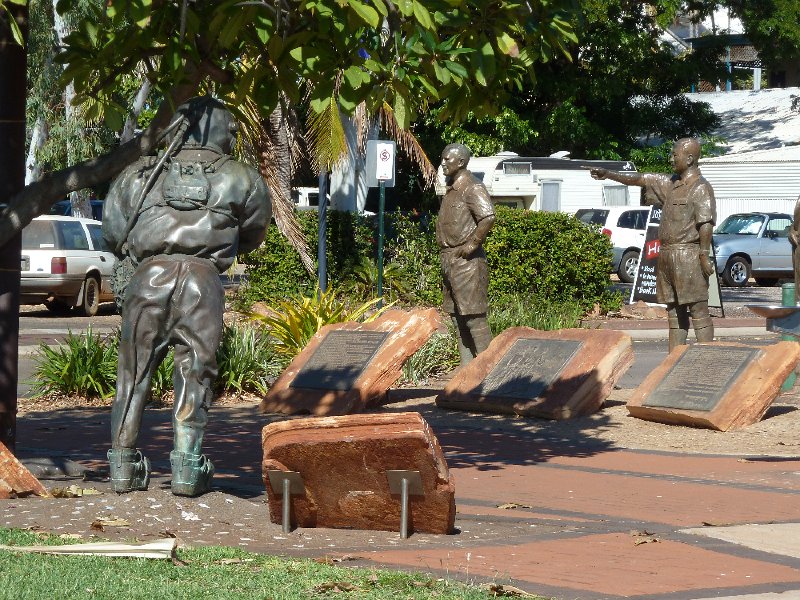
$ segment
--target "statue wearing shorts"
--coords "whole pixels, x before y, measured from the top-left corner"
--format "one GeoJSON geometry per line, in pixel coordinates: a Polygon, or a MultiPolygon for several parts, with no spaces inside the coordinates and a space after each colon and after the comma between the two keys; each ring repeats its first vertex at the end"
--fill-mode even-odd
{"type": "Polygon", "coordinates": [[[669,350],[686,343],[690,316],[698,342],[713,342],[713,325],[708,308],[708,278],[717,271],[710,255],[713,228],[716,218],[715,198],[712,186],[703,178],[697,165],[700,154],[700,142],[693,138],[683,138],[674,144],[671,160],[675,172],[672,176],[647,173],[616,173],[600,168],[590,170],[595,179],[610,179],[624,184],[645,187],[647,202],[662,206],[662,214],[659,232],[660,249],[656,270],[656,301],[667,305],[669,325],[669,350]]]}

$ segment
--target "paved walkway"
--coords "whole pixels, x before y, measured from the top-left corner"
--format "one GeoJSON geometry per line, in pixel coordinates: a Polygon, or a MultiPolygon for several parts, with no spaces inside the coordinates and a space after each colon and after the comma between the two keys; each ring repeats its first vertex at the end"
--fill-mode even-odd
{"type": "Polygon", "coordinates": [[[258,413],[254,405],[213,408],[205,448],[218,467],[217,490],[198,499],[173,498],[168,489],[168,454],[172,442],[169,410],[147,410],[141,443],[157,470],[149,491],[115,496],[100,473],[86,481],[62,477],[89,467],[103,468],[109,433],[109,409],[57,411],[22,415],[18,422],[19,456],[32,465],[48,465],[61,479],[43,481],[47,486],[75,484],[104,491],[102,495],[71,499],[29,499],[0,501],[0,525],[130,540],[175,535],[185,544],[227,544],[258,551],[294,556],[331,557],[353,566],[386,565],[476,582],[493,581],[562,600],[633,599],[664,600],[715,598],[780,599],[800,598],[800,457],[702,455],[634,450],[618,447],[593,436],[593,430],[562,432],[557,425],[533,431],[508,426],[507,420],[437,409],[432,404],[434,390],[421,390],[400,406],[388,405],[381,410],[419,410],[429,420],[442,445],[456,481],[457,533],[445,536],[415,534],[405,541],[393,532],[300,529],[283,536],[280,526],[270,522],[260,475],[260,430],[271,419],[258,413]],[[130,524],[94,532],[90,524],[103,516],[124,518],[130,524]]]}

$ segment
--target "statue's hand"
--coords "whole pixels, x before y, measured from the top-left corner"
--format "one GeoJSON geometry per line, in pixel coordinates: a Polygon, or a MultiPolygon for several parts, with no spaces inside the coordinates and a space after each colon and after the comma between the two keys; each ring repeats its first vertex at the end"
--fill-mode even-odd
{"type": "Polygon", "coordinates": [[[462,258],[467,258],[474,253],[478,246],[474,241],[469,240],[457,248],[457,252],[458,256],[462,258]]]}
{"type": "Polygon", "coordinates": [[[701,252],[700,257],[701,267],[705,275],[710,277],[711,275],[716,273],[716,268],[714,262],[708,254],[702,253],[701,252]]]}
{"type": "Polygon", "coordinates": [[[600,180],[606,179],[608,174],[608,170],[604,168],[598,168],[594,168],[590,169],[590,173],[593,179],[600,180]]]}

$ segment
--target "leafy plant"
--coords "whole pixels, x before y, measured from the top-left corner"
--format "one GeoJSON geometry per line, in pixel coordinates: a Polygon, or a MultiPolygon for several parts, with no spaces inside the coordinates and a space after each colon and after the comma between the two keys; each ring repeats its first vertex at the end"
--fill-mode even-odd
{"type": "Polygon", "coordinates": [[[166,394],[174,389],[173,381],[174,361],[174,350],[170,349],[162,361],[156,369],[151,380],[151,396],[157,399],[163,398],[166,394]]]}
{"type": "Polygon", "coordinates": [[[224,327],[222,340],[217,355],[219,373],[216,383],[218,389],[225,392],[249,392],[265,394],[269,388],[271,381],[280,373],[286,362],[277,355],[274,345],[267,335],[252,327],[235,324],[224,327]]]}
{"type": "Polygon", "coordinates": [[[312,337],[322,326],[340,322],[362,320],[366,322],[373,320],[391,305],[387,305],[370,315],[369,311],[380,301],[378,297],[352,308],[338,297],[335,288],[329,288],[325,293],[318,290],[313,295],[297,297],[279,303],[273,315],[269,316],[253,313],[247,313],[249,317],[265,326],[270,334],[276,341],[275,351],[285,356],[292,357],[301,351],[312,337]]]}
{"type": "Polygon", "coordinates": [[[488,315],[488,320],[493,335],[498,335],[503,331],[512,327],[523,326],[543,330],[551,330],[578,327],[580,318],[585,312],[578,302],[551,302],[546,299],[534,297],[530,298],[515,294],[506,296],[491,303],[488,315]]]}
{"type": "Polygon", "coordinates": [[[85,335],[68,334],[63,344],[59,343],[57,347],[52,347],[43,342],[39,345],[38,352],[34,359],[36,364],[32,384],[32,390],[36,396],[55,395],[78,395],[91,398],[95,397],[106,398],[113,396],[115,391],[117,364],[117,354],[115,344],[108,341],[119,335],[118,331],[104,339],[98,334],[94,334],[90,326],[85,335]]]}
{"type": "Polygon", "coordinates": [[[422,347],[407,360],[402,369],[401,383],[409,383],[418,384],[431,378],[449,373],[459,365],[460,361],[455,333],[451,325],[446,333],[433,335],[422,347]]]}
{"type": "MultiPolygon", "coordinates": [[[[367,257],[362,257],[361,261],[348,275],[343,286],[343,290],[360,298],[374,298],[377,294],[378,267],[376,262],[367,257]]],[[[384,299],[390,301],[397,301],[407,296],[410,290],[405,279],[402,267],[395,261],[384,265],[383,272],[383,287],[384,299]]]]}

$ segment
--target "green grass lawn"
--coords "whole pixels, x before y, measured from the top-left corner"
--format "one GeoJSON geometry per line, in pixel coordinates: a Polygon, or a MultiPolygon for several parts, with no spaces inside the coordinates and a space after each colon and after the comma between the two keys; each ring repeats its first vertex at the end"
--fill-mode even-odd
{"type": "MultiPolygon", "coordinates": [[[[436,580],[424,575],[372,569],[340,567],[308,560],[287,559],[251,553],[228,547],[204,547],[193,549],[180,549],[177,554],[178,561],[124,558],[56,556],[0,550],[0,598],[29,599],[56,598],[74,600],[85,598],[124,600],[141,598],[150,600],[173,599],[260,599],[351,598],[392,599],[421,598],[484,599],[496,596],[490,590],[447,580],[436,580]]],[[[27,531],[0,529],[0,545],[37,545],[70,543],[55,536],[41,536],[27,531]]]]}

